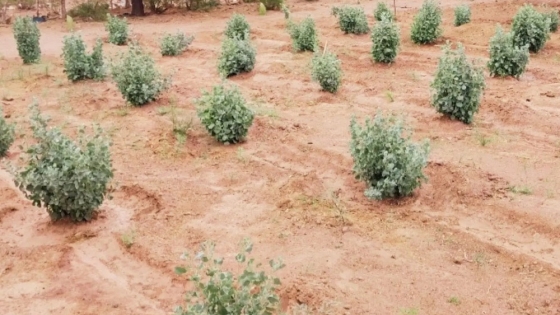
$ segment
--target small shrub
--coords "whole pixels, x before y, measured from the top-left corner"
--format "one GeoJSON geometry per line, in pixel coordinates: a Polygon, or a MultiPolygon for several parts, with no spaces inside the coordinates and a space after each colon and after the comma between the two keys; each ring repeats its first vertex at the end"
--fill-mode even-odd
{"type": "Polygon", "coordinates": [[[24,64],[37,63],[40,59],[41,52],[39,43],[40,33],[36,23],[34,23],[30,17],[17,17],[14,22],[13,27],[14,38],[15,38],[19,55],[22,59],[24,64]]]}
{"type": "Polygon", "coordinates": [[[323,90],[331,93],[335,93],[338,89],[341,83],[342,76],[342,72],[341,65],[340,61],[335,54],[326,51],[322,54],[316,52],[311,62],[312,66],[312,80],[313,80],[319,83],[323,90]]]}
{"type": "Polygon", "coordinates": [[[105,78],[105,70],[102,52],[102,44],[100,40],[97,41],[95,46],[91,55],[87,54],[84,42],[80,35],[76,34],[72,34],[69,36],[65,36],[64,39],[63,46],[64,70],[69,80],[73,82],[80,80],[91,79],[99,80],[105,78]]]}
{"type": "MultiPolygon", "coordinates": [[[[223,77],[227,77],[245,72],[249,72],[253,70],[256,60],[256,50],[252,45],[249,39],[231,38],[226,37],[223,42],[218,62],[218,71],[223,77]]],[[[248,38],[247,34],[244,38],[248,38]]]]}
{"type": "Polygon", "coordinates": [[[373,59],[377,62],[390,63],[394,61],[398,53],[400,42],[400,31],[398,26],[388,15],[384,15],[382,20],[374,25],[372,32],[371,37],[373,43],[371,52],[373,59]]]}
{"type": "Polygon", "coordinates": [[[451,50],[448,43],[443,50],[443,55],[440,59],[434,80],[431,85],[433,90],[432,97],[432,104],[438,112],[451,117],[453,119],[457,119],[467,124],[472,123],[474,114],[478,112],[482,93],[485,87],[483,72],[481,68],[475,66],[468,61],[464,52],[463,46],[459,44],[457,50],[451,50]]]}
{"type": "MultiPolygon", "coordinates": [[[[186,307],[176,307],[174,315],[244,314],[265,315],[277,314],[280,310],[280,299],[276,292],[281,283],[279,279],[256,269],[261,266],[255,263],[253,258],[247,259],[254,246],[249,239],[245,239],[241,246],[241,250],[235,257],[236,261],[244,267],[242,272],[236,275],[223,269],[224,258],[215,258],[214,253],[215,244],[211,242],[203,243],[193,262],[193,266],[181,267],[175,267],[176,274],[184,274],[192,270],[193,274],[189,277],[194,285],[192,290],[187,292],[185,300],[186,307]]],[[[270,260],[269,264],[273,272],[283,268],[284,264],[279,260],[270,260]]],[[[183,259],[187,258],[189,254],[184,254],[183,259]]]]}
{"type": "Polygon", "coordinates": [[[374,16],[377,21],[382,21],[383,14],[384,15],[388,15],[388,19],[393,20],[394,18],[393,12],[390,10],[385,2],[381,1],[382,2],[378,2],[376,7],[374,11],[374,16]]]}
{"type": "Polygon", "coordinates": [[[281,9],[284,14],[284,18],[287,20],[291,19],[290,18],[291,13],[289,9],[289,7],[284,4],[282,4],[281,9]]]}
{"type": "Polygon", "coordinates": [[[75,142],[63,135],[60,129],[56,128],[49,129],[47,125],[48,120],[42,117],[36,104],[30,105],[31,113],[31,125],[36,143],[27,148],[28,160],[27,165],[17,172],[15,181],[16,185],[35,206],[45,207],[50,217],[54,221],[67,217],[74,221],[90,221],[108,193],[108,183],[113,178],[113,173],[109,149],[110,143],[103,135],[101,128],[97,128],[93,137],[86,137],[83,129],[80,130],[79,140],[75,142]]]}
{"type": "Polygon", "coordinates": [[[123,45],[127,42],[129,30],[128,29],[128,24],[125,18],[121,19],[117,17],[107,14],[107,23],[105,24],[105,28],[109,33],[109,42],[116,45],[123,45]]]}
{"type": "Polygon", "coordinates": [[[514,45],[518,47],[522,47],[529,44],[529,51],[535,53],[541,50],[544,46],[549,37],[550,25],[550,20],[545,17],[540,13],[531,5],[526,4],[518,10],[513,20],[512,29],[514,45]]]}
{"type": "Polygon", "coordinates": [[[263,3],[267,10],[280,10],[282,5],[284,2],[284,0],[261,0],[262,4],[263,3]]]}
{"type": "Polygon", "coordinates": [[[350,125],[351,133],[350,151],[354,161],[353,171],[356,179],[364,181],[368,187],[364,194],[369,198],[382,199],[408,196],[426,180],[422,170],[426,167],[429,150],[429,143],[425,141],[419,144],[411,142],[410,134],[406,135],[407,130],[403,127],[403,122],[392,117],[386,117],[379,113],[372,120],[367,119],[363,128],[353,117],[350,125]]]}
{"type": "Polygon", "coordinates": [[[132,45],[129,49],[126,55],[122,58],[121,62],[112,66],[112,76],[125,100],[135,106],[140,106],[152,101],[156,100],[159,95],[170,86],[171,82],[170,78],[162,78],[155,66],[154,60],[137,45],[132,45]]]}
{"type": "Polygon", "coordinates": [[[109,12],[109,4],[101,2],[93,1],[89,1],[80,4],[68,11],[68,15],[74,18],[77,18],[88,21],[105,21],[109,12]]]}
{"type": "Polygon", "coordinates": [[[2,109],[0,107],[0,157],[4,157],[7,153],[10,147],[13,143],[15,139],[15,135],[14,126],[6,121],[4,117],[2,109]]]}
{"type": "Polygon", "coordinates": [[[364,34],[368,32],[369,28],[366,16],[363,8],[359,7],[352,7],[344,6],[339,8],[333,8],[333,15],[338,16],[340,29],[346,34],[350,33],[355,34],[364,34]]]}
{"type": "Polygon", "coordinates": [[[411,38],[414,43],[419,44],[427,44],[435,42],[441,35],[442,30],[440,25],[442,21],[442,14],[438,4],[435,0],[425,0],[418,14],[414,18],[411,28],[411,38]]]}
{"type": "Polygon", "coordinates": [[[556,32],[558,29],[559,19],[559,15],[557,11],[555,10],[550,10],[544,13],[543,12],[544,17],[550,20],[550,32],[556,32]]]}
{"type": "Polygon", "coordinates": [[[466,24],[470,22],[471,12],[470,7],[467,5],[461,5],[456,7],[454,12],[455,14],[454,26],[460,26],[466,24]]]}
{"type": "Polygon", "coordinates": [[[226,29],[224,35],[229,38],[233,39],[237,38],[238,39],[249,39],[250,31],[250,26],[245,17],[245,16],[238,14],[234,14],[231,18],[227,23],[226,29]]]}
{"type": "Polygon", "coordinates": [[[529,61],[529,44],[522,47],[516,47],[513,42],[513,37],[512,33],[505,33],[500,26],[498,26],[495,35],[491,38],[489,46],[490,57],[487,65],[491,76],[511,76],[518,78],[525,72],[525,68],[529,61]]]}
{"type": "Polygon", "coordinates": [[[288,27],[293,44],[294,49],[296,52],[307,51],[316,51],[318,44],[318,36],[314,20],[310,17],[306,17],[300,24],[296,24],[289,21],[288,27]]]}
{"type": "Polygon", "coordinates": [[[165,34],[160,44],[160,49],[162,56],[177,56],[183,53],[194,40],[194,36],[186,36],[183,32],[178,32],[175,34],[165,34]]]}
{"type": "Polygon", "coordinates": [[[261,2],[260,4],[259,2],[259,15],[266,15],[266,11],[267,13],[265,5],[261,2]]]}

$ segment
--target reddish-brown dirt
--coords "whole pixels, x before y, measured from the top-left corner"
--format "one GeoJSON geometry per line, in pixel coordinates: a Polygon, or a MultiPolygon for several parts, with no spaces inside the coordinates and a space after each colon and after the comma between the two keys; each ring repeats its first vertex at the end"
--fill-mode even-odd
{"type": "MultiPolygon", "coordinates": [[[[98,219],[88,224],[51,223],[46,211],[32,206],[14,186],[10,173],[0,170],[0,314],[42,314],[168,314],[181,302],[188,283],[172,273],[183,250],[194,251],[203,240],[216,240],[218,254],[225,256],[229,268],[240,240],[247,235],[255,242],[254,256],[261,261],[282,256],[287,266],[279,274],[283,282],[281,293],[285,306],[303,303],[316,307],[329,304],[329,314],[560,314],[560,33],[554,33],[542,52],[532,56],[526,72],[520,80],[486,77],[487,88],[474,124],[469,126],[440,117],[429,104],[431,81],[445,40],[463,43],[469,56],[487,61],[488,42],[498,22],[508,29],[521,1],[472,1],[472,23],[457,28],[452,26],[454,1],[444,3],[444,36],[435,46],[415,46],[410,39],[410,23],[420,1],[397,1],[403,48],[394,65],[373,64],[369,54],[371,43],[369,36],[343,35],[329,11],[338,1],[289,2],[296,21],[310,14],[317,22],[321,43],[339,55],[345,72],[342,88],[336,95],[324,93],[310,78],[310,53],[293,53],[281,11],[258,16],[254,4],[224,7],[208,13],[170,14],[130,20],[134,37],[153,55],[163,73],[173,73],[173,87],[157,101],[141,108],[127,108],[112,81],[71,83],[65,78],[60,53],[66,25],[58,19],[40,25],[43,62],[30,66],[21,65],[10,28],[0,28],[0,66],[2,106],[9,121],[17,123],[18,138],[6,160],[16,164],[23,153],[18,146],[31,141],[27,107],[36,97],[42,111],[71,136],[79,126],[99,123],[111,134],[116,187],[113,200],[104,201],[98,219]],[[432,148],[426,173],[429,179],[412,197],[397,201],[372,201],[363,196],[364,184],[354,180],[349,145],[349,120],[354,114],[360,119],[374,115],[379,109],[404,115],[416,139],[430,138],[432,148]],[[230,80],[240,86],[257,115],[245,144],[221,146],[206,133],[196,117],[193,99],[220,81],[216,66],[223,29],[232,12],[245,13],[252,27],[252,39],[258,51],[255,70],[230,80]],[[196,35],[191,48],[179,58],[162,58],[158,53],[158,42],[163,32],[179,30],[196,35]],[[173,136],[170,118],[157,109],[175,104],[184,119],[194,118],[186,143],[178,145],[173,136]],[[136,237],[130,249],[123,245],[122,238],[129,238],[133,230],[136,237]]],[[[77,23],[90,48],[97,36],[107,40],[102,23],[77,23]]],[[[104,52],[112,60],[127,48],[104,44],[104,52]]],[[[371,19],[375,2],[362,3],[371,19]]]]}

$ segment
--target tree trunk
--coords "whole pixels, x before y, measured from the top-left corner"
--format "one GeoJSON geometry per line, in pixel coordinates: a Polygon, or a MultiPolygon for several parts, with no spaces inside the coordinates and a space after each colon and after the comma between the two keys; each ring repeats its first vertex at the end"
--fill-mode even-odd
{"type": "Polygon", "coordinates": [[[60,7],[61,5],[60,10],[61,16],[64,20],[66,17],[66,13],[67,15],[66,11],[65,2],[67,0],[61,0],[60,7]]]}
{"type": "Polygon", "coordinates": [[[132,8],[131,15],[134,16],[143,16],[144,14],[144,7],[143,0],[131,0],[132,8]]]}

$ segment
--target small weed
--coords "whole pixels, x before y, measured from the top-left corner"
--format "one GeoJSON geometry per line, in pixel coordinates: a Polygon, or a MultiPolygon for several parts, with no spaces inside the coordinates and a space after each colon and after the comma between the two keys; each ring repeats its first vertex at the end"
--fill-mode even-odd
{"type": "Polygon", "coordinates": [[[394,102],[394,96],[392,91],[387,91],[386,90],[385,95],[387,99],[390,103],[394,102]]]}
{"type": "Polygon", "coordinates": [[[460,305],[461,303],[460,299],[457,297],[454,296],[450,297],[447,301],[447,302],[456,306],[460,305]]]}
{"type": "Polygon", "coordinates": [[[477,140],[481,146],[485,147],[492,142],[492,139],[489,137],[483,134],[476,131],[475,136],[477,140]]]}
{"type": "Polygon", "coordinates": [[[480,252],[477,253],[476,252],[473,258],[473,259],[479,267],[487,263],[488,260],[485,254],[486,253],[480,252]]]}
{"type": "Polygon", "coordinates": [[[159,107],[156,109],[156,113],[161,116],[163,116],[169,114],[171,110],[171,107],[167,106],[161,106],[163,107],[159,107]]]}
{"type": "Polygon", "coordinates": [[[188,120],[184,118],[179,116],[177,109],[173,104],[170,108],[170,118],[173,126],[172,130],[176,140],[180,144],[184,144],[187,138],[189,130],[191,129],[193,120],[192,119],[188,120]]]}
{"type": "Polygon", "coordinates": [[[130,107],[126,105],[118,108],[115,113],[118,116],[123,117],[128,115],[130,111],[130,107]]]}
{"type": "Polygon", "coordinates": [[[416,308],[403,308],[405,309],[401,309],[400,312],[401,315],[417,315],[418,313],[418,309],[416,308]]]}
{"type": "Polygon", "coordinates": [[[245,151],[242,147],[239,147],[237,151],[237,157],[238,161],[243,162],[241,163],[246,163],[247,161],[247,159],[245,151]]]}
{"type": "Polygon", "coordinates": [[[135,242],[136,234],[134,230],[130,230],[126,232],[121,236],[121,240],[123,244],[126,248],[130,248],[135,242]]]}
{"type": "Polygon", "coordinates": [[[532,194],[532,190],[528,187],[524,185],[522,186],[509,186],[508,189],[511,192],[517,194],[530,195],[532,194]]]}

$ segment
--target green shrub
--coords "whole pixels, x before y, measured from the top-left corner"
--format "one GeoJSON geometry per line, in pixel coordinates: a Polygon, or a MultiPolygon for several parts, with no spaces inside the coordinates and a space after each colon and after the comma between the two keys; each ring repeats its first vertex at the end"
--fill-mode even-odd
{"type": "Polygon", "coordinates": [[[400,31],[398,26],[388,15],[384,15],[382,20],[374,25],[372,32],[371,37],[373,43],[371,52],[374,60],[377,62],[390,63],[394,61],[398,53],[400,42],[400,31]]]}
{"type": "Polygon", "coordinates": [[[513,37],[512,33],[505,33],[500,26],[498,26],[495,35],[491,38],[489,46],[490,57],[487,65],[491,76],[511,76],[518,78],[525,72],[525,68],[529,61],[529,44],[522,47],[516,47],[513,42],[513,37]]]}
{"type": "Polygon", "coordinates": [[[198,106],[197,113],[202,123],[210,134],[213,137],[218,141],[225,144],[232,144],[240,142],[246,137],[249,128],[252,124],[254,116],[253,111],[246,106],[246,102],[239,88],[233,85],[230,86],[223,83],[222,84],[214,86],[211,92],[204,91],[202,96],[196,102],[198,106]]]}
{"type": "Polygon", "coordinates": [[[432,104],[438,112],[451,117],[453,119],[457,119],[467,124],[472,123],[474,114],[478,112],[482,94],[485,87],[483,72],[481,68],[477,67],[468,61],[464,52],[463,46],[459,43],[457,50],[451,50],[448,43],[443,50],[443,55],[440,59],[434,80],[431,85],[433,90],[432,97],[432,104]]]}
{"type": "Polygon", "coordinates": [[[471,12],[470,7],[467,5],[461,5],[456,7],[454,12],[455,14],[454,26],[460,26],[466,24],[470,22],[471,12]]]}
{"type": "MultiPolygon", "coordinates": [[[[214,253],[215,244],[211,242],[203,243],[200,250],[194,258],[191,266],[174,268],[177,274],[184,274],[192,270],[190,278],[194,285],[192,290],[186,293],[185,308],[179,306],[175,310],[175,315],[200,315],[237,314],[270,315],[280,313],[280,299],[276,292],[281,284],[279,279],[259,270],[260,264],[255,264],[254,259],[248,257],[252,250],[253,244],[246,238],[241,245],[240,253],[235,256],[237,262],[244,267],[242,272],[236,275],[223,269],[224,258],[215,258],[214,253]]],[[[270,260],[269,264],[273,272],[283,268],[284,264],[279,260],[270,260]]],[[[189,254],[183,254],[182,258],[186,259],[189,254]]]]}
{"type": "Polygon", "coordinates": [[[258,8],[259,14],[260,15],[266,15],[266,11],[267,13],[265,5],[261,2],[259,4],[259,10],[258,8]]]}
{"type": "Polygon", "coordinates": [[[229,38],[234,39],[236,38],[241,39],[249,39],[250,35],[250,26],[245,17],[245,16],[238,14],[234,14],[231,18],[227,23],[226,29],[224,35],[229,38]]]}
{"type": "Polygon", "coordinates": [[[91,79],[99,80],[105,78],[105,70],[102,52],[102,43],[98,39],[91,55],[87,54],[84,42],[80,35],[76,34],[72,34],[69,36],[65,36],[64,39],[63,46],[64,70],[69,80],[73,82],[80,80],[91,79]]]}
{"type": "MultiPolygon", "coordinates": [[[[245,72],[249,72],[253,70],[256,60],[256,50],[252,45],[250,39],[230,38],[226,37],[223,42],[220,55],[218,61],[218,71],[223,77],[227,77],[245,72]]],[[[247,34],[244,38],[248,38],[247,34]]]]}
{"type": "Polygon", "coordinates": [[[368,32],[369,28],[366,16],[364,10],[360,7],[355,7],[343,6],[339,8],[333,8],[333,15],[338,16],[339,24],[340,29],[346,34],[350,33],[353,34],[364,34],[368,32]]]}
{"type": "Polygon", "coordinates": [[[374,11],[374,16],[377,21],[381,21],[384,14],[385,15],[386,14],[390,20],[393,20],[394,18],[393,12],[390,10],[385,2],[381,1],[382,2],[378,2],[376,7],[374,11]]]}
{"type": "Polygon", "coordinates": [[[293,44],[294,49],[296,52],[307,51],[315,51],[318,46],[318,36],[314,20],[310,17],[306,17],[300,24],[296,24],[289,21],[288,28],[293,44]]]}
{"type": "Polygon", "coordinates": [[[107,21],[105,25],[105,29],[109,32],[109,42],[116,45],[124,45],[127,41],[129,33],[128,24],[125,18],[121,19],[117,17],[107,14],[107,21]]]}
{"type": "Polygon", "coordinates": [[[16,17],[13,26],[13,31],[16,42],[19,55],[22,59],[24,64],[39,63],[41,53],[39,41],[41,35],[36,23],[34,23],[30,17],[16,17]]]}
{"type": "Polygon", "coordinates": [[[109,12],[109,4],[107,3],[93,1],[89,1],[80,4],[68,11],[68,15],[74,18],[79,18],[83,20],[92,21],[105,21],[109,12]]]}
{"type": "Polygon", "coordinates": [[[543,12],[544,17],[550,20],[550,32],[556,32],[558,29],[559,19],[559,15],[557,11],[555,10],[550,10],[544,13],[543,12]]]}
{"type": "Polygon", "coordinates": [[[4,157],[7,153],[10,147],[14,143],[15,137],[14,126],[6,121],[4,117],[2,109],[0,107],[0,157],[4,157]]]}
{"type": "Polygon", "coordinates": [[[290,18],[291,13],[289,9],[289,7],[284,4],[282,4],[281,9],[284,14],[284,18],[287,20],[291,19],[290,18]]]}
{"type": "Polygon", "coordinates": [[[545,17],[541,14],[530,4],[526,4],[518,10],[513,20],[512,29],[514,45],[518,47],[522,47],[529,44],[529,51],[535,53],[541,50],[544,46],[549,37],[550,25],[550,20],[545,17]]]}
{"type": "Polygon", "coordinates": [[[152,101],[156,100],[159,95],[170,86],[171,82],[170,78],[163,78],[155,67],[155,63],[153,59],[137,45],[131,45],[126,55],[122,58],[121,62],[112,66],[112,76],[125,100],[135,106],[140,106],[152,101]]]}
{"type": "Polygon", "coordinates": [[[312,65],[312,80],[319,83],[323,90],[331,93],[335,93],[338,89],[341,83],[342,76],[342,72],[341,65],[340,61],[335,54],[325,51],[323,54],[315,53],[311,63],[312,65]]]}
{"type": "Polygon", "coordinates": [[[442,14],[438,4],[435,0],[425,0],[418,14],[415,15],[411,28],[411,38],[414,43],[419,44],[427,44],[435,42],[442,34],[442,30],[440,25],[442,21],[442,14]]]}
{"type": "Polygon", "coordinates": [[[17,172],[15,181],[16,185],[35,206],[45,207],[51,218],[54,221],[67,217],[74,221],[90,221],[108,193],[108,185],[113,176],[109,147],[110,143],[104,136],[102,130],[98,127],[93,137],[85,137],[84,129],[80,129],[79,141],[75,142],[63,135],[59,128],[48,128],[47,124],[48,120],[42,117],[36,104],[30,106],[31,112],[31,125],[36,143],[27,148],[28,160],[27,165],[17,172]]]}
{"type": "Polygon", "coordinates": [[[194,40],[194,36],[187,36],[182,32],[178,32],[175,34],[171,34],[167,33],[163,38],[160,44],[160,49],[162,56],[177,56],[183,53],[194,40]]]}
{"type": "Polygon", "coordinates": [[[284,0],[261,0],[262,4],[263,3],[267,10],[280,10],[282,5],[284,2],[284,0]]]}
{"type": "Polygon", "coordinates": [[[356,179],[364,181],[368,187],[364,194],[369,198],[382,199],[408,196],[426,180],[422,170],[426,166],[429,149],[429,144],[426,140],[422,144],[417,144],[410,141],[410,134],[406,135],[407,130],[403,127],[403,122],[392,117],[386,117],[378,112],[373,120],[367,119],[363,128],[353,117],[350,125],[351,133],[350,151],[354,161],[353,171],[356,179]]]}

